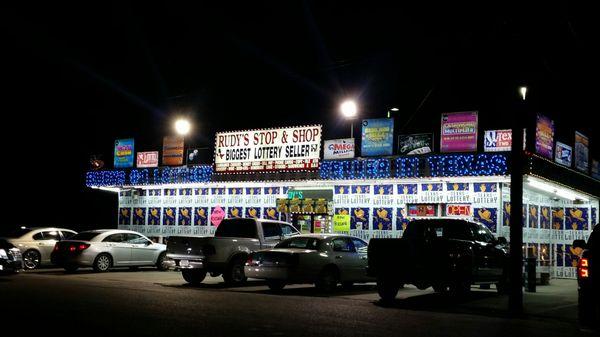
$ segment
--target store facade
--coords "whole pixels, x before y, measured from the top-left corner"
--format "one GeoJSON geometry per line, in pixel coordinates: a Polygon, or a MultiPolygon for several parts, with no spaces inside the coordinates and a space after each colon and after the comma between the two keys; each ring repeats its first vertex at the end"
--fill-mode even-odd
{"type": "MultiPolygon", "coordinates": [[[[292,172],[281,170],[240,174],[236,172],[213,172],[213,166],[169,167],[88,172],[86,182],[88,187],[110,190],[118,193],[118,227],[137,231],[153,237],[166,237],[174,235],[212,235],[222,218],[250,217],[289,221],[301,231],[317,233],[346,232],[364,239],[400,237],[408,222],[421,217],[450,217],[470,219],[483,223],[497,236],[509,237],[510,199],[509,169],[510,157],[507,152],[496,153],[440,154],[322,161],[318,168],[292,172]]],[[[524,249],[538,257],[538,271],[554,277],[574,278],[577,253],[571,246],[573,239],[587,239],[598,216],[598,183],[542,160],[534,155],[529,155],[528,171],[524,173],[523,232],[524,249]]]]}

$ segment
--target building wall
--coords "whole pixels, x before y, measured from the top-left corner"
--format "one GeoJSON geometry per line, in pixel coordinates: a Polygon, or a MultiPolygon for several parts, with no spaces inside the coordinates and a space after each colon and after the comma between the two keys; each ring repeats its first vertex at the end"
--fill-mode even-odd
{"type": "MultiPolygon", "coordinates": [[[[384,237],[400,237],[408,221],[415,218],[411,213],[411,205],[422,204],[434,205],[435,216],[445,215],[446,209],[468,211],[468,215],[459,217],[475,220],[484,224],[497,236],[509,237],[510,192],[507,183],[508,177],[461,177],[453,178],[327,181],[246,183],[239,182],[186,185],[160,185],[134,190],[123,190],[119,193],[118,228],[135,230],[150,236],[193,235],[213,235],[215,227],[211,225],[210,217],[215,207],[221,207],[228,217],[253,217],[285,220],[287,216],[276,209],[276,199],[286,197],[289,188],[332,188],[334,193],[329,209],[330,214],[351,214],[351,234],[366,239],[384,237]]],[[[593,223],[597,222],[598,200],[576,205],[565,201],[554,200],[527,188],[524,192],[524,249],[531,247],[539,260],[539,271],[547,272],[556,277],[575,277],[573,265],[577,261],[571,245],[574,238],[588,238],[593,223]]]]}

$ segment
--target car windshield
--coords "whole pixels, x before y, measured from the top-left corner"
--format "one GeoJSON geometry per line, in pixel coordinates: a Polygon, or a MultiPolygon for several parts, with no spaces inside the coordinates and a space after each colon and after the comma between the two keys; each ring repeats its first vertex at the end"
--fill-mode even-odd
{"type": "Polygon", "coordinates": [[[102,234],[99,232],[81,232],[83,233],[79,233],[69,238],[69,240],[74,240],[89,241],[94,238],[100,234],[102,234]]]}
{"type": "Polygon", "coordinates": [[[297,248],[311,250],[318,250],[320,241],[318,238],[298,237],[285,240],[276,245],[275,248],[297,248]]]}
{"type": "Polygon", "coordinates": [[[32,231],[32,229],[28,228],[20,228],[8,234],[6,237],[11,238],[19,238],[24,235],[32,231]]]}

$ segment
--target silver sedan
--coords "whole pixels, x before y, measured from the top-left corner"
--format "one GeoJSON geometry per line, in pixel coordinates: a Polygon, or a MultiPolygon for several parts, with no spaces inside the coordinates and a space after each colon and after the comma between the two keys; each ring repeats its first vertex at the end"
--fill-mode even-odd
{"type": "Polygon", "coordinates": [[[74,271],[80,267],[91,267],[98,272],[108,271],[112,267],[124,267],[155,266],[160,270],[166,270],[165,258],[166,254],[166,245],[153,242],[143,235],[133,231],[121,230],[94,230],[79,233],[68,240],[62,241],[57,243],[52,253],[52,262],[62,267],[67,271],[74,271]]]}
{"type": "Polygon", "coordinates": [[[245,266],[245,275],[250,278],[265,279],[270,289],[275,290],[281,290],[286,284],[303,283],[314,283],[319,290],[327,292],[333,291],[339,282],[345,287],[350,287],[354,283],[374,281],[366,275],[367,259],[367,243],[361,239],[347,235],[331,234],[307,234],[298,236],[282,241],[272,249],[258,251],[250,255],[245,266]]]}
{"type": "Polygon", "coordinates": [[[50,264],[51,253],[56,243],[62,240],[68,239],[77,233],[75,231],[63,228],[49,227],[27,228],[23,227],[7,235],[5,239],[21,251],[25,269],[35,269],[41,266],[50,264]]]}

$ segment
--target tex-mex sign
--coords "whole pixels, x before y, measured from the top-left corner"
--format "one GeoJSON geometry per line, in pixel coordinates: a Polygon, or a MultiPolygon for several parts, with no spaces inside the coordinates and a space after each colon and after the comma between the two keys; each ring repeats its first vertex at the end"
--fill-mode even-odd
{"type": "Polygon", "coordinates": [[[319,167],[321,136],[322,125],[307,126],[226,132],[217,133],[215,143],[215,172],[240,172],[251,171],[315,169],[319,167]]]}

